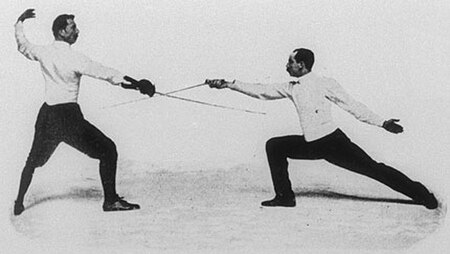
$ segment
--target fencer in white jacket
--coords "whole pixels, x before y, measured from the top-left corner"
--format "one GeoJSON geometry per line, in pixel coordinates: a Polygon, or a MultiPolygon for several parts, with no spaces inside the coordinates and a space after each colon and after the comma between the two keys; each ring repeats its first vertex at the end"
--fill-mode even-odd
{"type": "Polygon", "coordinates": [[[351,114],[360,121],[383,128],[391,133],[402,133],[403,127],[397,124],[397,119],[384,119],[373,112],[363,104],[354,99],[333,79],[321,76],[312,72],[314,61],[314,54],[310,49],[300,48],[295,50],[290,54],[286,68],[287,72],[297,80],[274,84],[246,83],[236,80],[230,82],[223,79],[205,80],[210,87],[219,89],[228,88],[258,99],[271,100],[287,98],[291,100],[296,108],[300,124],[299,128],[301,135],[294,135],[271,138],[266,144],[266,150],[275,192],[275,198],[262,202],[262,206],[281,206],[292,207],[296,205],[295,195],[292,189],[288,174],[288,159],[324,159],[331,163],[346,169],[372,178],[409,197],[418,204],[423,205],[429,209],[437,209],[438,203],[434,195],[421,183],[413,181],[399,171],[382,163],[376,162],[359,147],[350,140],[338,127],[333,120],[331,112],[332,102],[351,114]]]}

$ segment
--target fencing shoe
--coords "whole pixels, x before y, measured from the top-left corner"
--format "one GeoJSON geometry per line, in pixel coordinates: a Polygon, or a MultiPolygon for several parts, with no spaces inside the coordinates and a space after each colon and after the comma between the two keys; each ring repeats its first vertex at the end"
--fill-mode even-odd
{"type": "Polygon", "coordinates": [[[296,206],[296,202],[295,197],[289,198],[283,198],[276,196],[275,198],[271,200],[264,201],[260,204],[263,206],[270,207],[282,206],[283,207],[294,207],[296,206]]]}
{"type": "Polygon", "coordinates": [[[428,209],[434,209],[438,208],[438,202],[434,194],[432,193],[428,193],[427,195],[419,200],[417,200],[418,203],[424,206],[428,209]]]}
{"type": "Polygon", "coordinates": [[[103,205],[103,209],[105,212],[112,211],[120,211],[135,210],[140,209],[140,206],[137,204],[133,204],[126,201],[121,197],[118,197],[115,201],[111,202],[105,201],[103,205]]]}
{"type": "Polygon", "coordinates": [[[25,209],[24,208],[23,203],[18,203],[16,200],[15,202],[14,209],[13,213],[14,211],[14,215],[16,215],[16,216],[21,214],[25,209]]]}
{"type": "Polygon", "coordinates": [[[427,189],[423,184],[419,182],[415,182],[415,190],[417,194],[413,197],[413,199],[416,203],[424,206],[428,209],[436,209],[439,205],[437,200],[434,194],[427,189]]]}

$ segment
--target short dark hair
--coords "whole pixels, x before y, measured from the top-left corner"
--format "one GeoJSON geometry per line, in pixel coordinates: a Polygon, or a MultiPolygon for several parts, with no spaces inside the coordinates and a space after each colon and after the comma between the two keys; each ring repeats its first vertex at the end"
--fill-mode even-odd
{"type": "Polygon", "coordinates": [[[302,61],[305,63],[305,67],[309,70],[311,70],[314,64],[314,54],[311,50],[304,48],[299,48],[294,50],[295,54],[294,58],[298,64],[301,60],[302,61]]]}
{"type": "Polygon", "coordinates": [[[57,37],[59,31],[65,29],[68,23],[67,24],[67,20],[72,19],[72,20],[74,19],[74,15],[70,14],[63,14],[56,17],[56,18],[53,23],[52,28],[53,33],[54,37],[57,37]]]}

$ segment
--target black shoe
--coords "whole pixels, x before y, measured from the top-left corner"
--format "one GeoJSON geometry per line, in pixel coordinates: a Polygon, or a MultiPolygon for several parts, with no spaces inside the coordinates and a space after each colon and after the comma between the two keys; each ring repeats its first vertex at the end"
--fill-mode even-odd
{"type": "Polygon", "coordinates": [[[427,195],[419,200],[416,200],[417,203],[422,205],[426,207],[428,209],[436,209],[438,206],[438,202],[436,198],[433,193],[428,193],[427,195]]]}
{"type": "Polygon", "coordinates": [[[25,209],[23,205],[23,203],[19,203],[16,201],[15,200],[14,210],[14,212],[13,210],[15,216],[20,215],[25,209]]]}
{"type": "Polygon", "coordinates": [[[291,198],[285,198],[275,197],[275,198],[271,200],[264,201],[260,204],[263,206],[272,207],[280,206],[285,207],[294,207],[296,206],[296,202],[295,197],[291,198]]]}
{"type": "Polygon", "coordinates": [[[103,209],[105,212],[112,211],[120,211],[135,210],[140,209],[140,205],[136,204],[129,203],[122,198],[123,197],[119,197],[113,202],[109,202],[105,201],[103,205],[103,209]]]}

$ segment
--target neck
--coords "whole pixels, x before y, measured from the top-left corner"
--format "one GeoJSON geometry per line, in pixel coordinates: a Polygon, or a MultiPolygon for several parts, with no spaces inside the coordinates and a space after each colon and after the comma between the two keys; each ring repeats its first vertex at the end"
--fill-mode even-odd
{"type": "Polygon", "coordinates": [[[303,68],[301,74],[301,76],[303,76],[311,72],[311,71],[305,68],[303,68]]]}
{"type": "Polygon", "coordinates": [[[305,68],[302,68],[302,69],[299,74],[298,73],[296,77],[298,78],[303,76],[311,72],[311,71],[305,68]]]}
{"type": "Polygon", "coordinates": [[[60,37],[55,37],[55,41],[65,42],[66,43],[70,45],[72,44],[68,42],[67,41],[60,37]]]}

